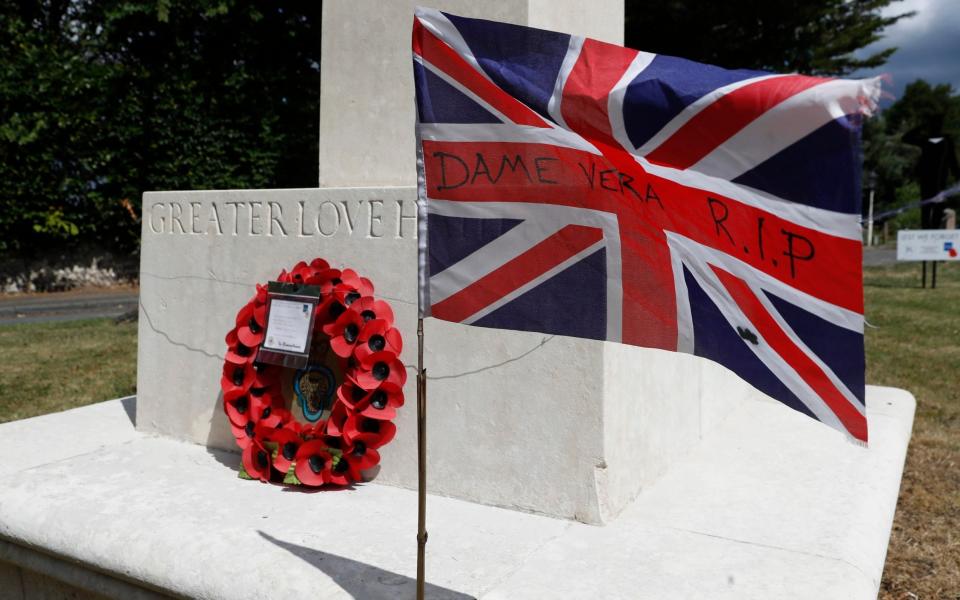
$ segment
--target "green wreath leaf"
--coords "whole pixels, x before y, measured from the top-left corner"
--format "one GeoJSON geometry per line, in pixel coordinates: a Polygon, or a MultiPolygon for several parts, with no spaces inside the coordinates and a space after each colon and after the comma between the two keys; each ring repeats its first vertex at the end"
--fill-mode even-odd
{"type": "Polygon", "coordinates": [[[297,477],[295,473],[295,463],[291,463],[289,468],[283,479],[283,484],[294,485],[302,485],[302,483],[297,477]]]}
{"type": "Polygon", "coordinates": [[[239,468],[238,475],[239,479],[251,480],[255,480],[246,470],[242,463],[239,468]]]}

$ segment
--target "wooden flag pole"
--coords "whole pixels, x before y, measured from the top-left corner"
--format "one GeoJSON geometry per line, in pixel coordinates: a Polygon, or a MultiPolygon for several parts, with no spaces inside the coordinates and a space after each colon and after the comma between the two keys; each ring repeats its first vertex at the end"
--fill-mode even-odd
{"type": "Polygon", "coordinates": [[[425,588],[425,547],[427,540],[427,533],[425,524],[426,500],[426,371],[423,365],[423,318],[419,316],[417,330],[418,346],[417,403],[418,478],[418,527],[417,540],[418,544],[416,596],[417,600],[423,600],[425,588]]]}

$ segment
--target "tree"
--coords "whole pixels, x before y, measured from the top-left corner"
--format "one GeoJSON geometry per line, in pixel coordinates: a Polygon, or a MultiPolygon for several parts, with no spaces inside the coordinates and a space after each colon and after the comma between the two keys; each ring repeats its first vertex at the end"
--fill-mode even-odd
{"type": "MultiPolygon", "coordinates": [[[[943,185],[943,181],[930,181],[921,170],[922,148],[931,149],[926,142],[931,138],[947,137],[956,145],[960,140],[960,98],[948,84],[932,85],[923,80],[916,80],[907,86],[902,96],[879,116],[867,121],[864,131],[864,169],[877,173],[877,204],[881,209],[897,207],[936,193],[943,185]]],[[[958,161],[954,152],[953,158],[943,156],[943,175],[951,176],[958,161]]],[[[944,143],[943,147],[948,148],[950,144],[944,143]]]]}
{"type": "Polygon", "coordinates": [[[880,10],[898,0],[786,0],[775,2],[763,0],[626,0],[626,45],[640,50],[677,56],[730,68],[746,68],[823,75],[845,75],[858,69],[883,65],[896,48],[889,48],[859,59],[854,52],[880,39],[885,28],[912,13],[883,17],[880,10]]]}
{"type": "MultiPolygon", "coordinates": [[[[924,80],[918,80],[908,85],[902,97],[888,111],[888,121],[891,127],[902,134],[902,141],[920,149],[920,158],[915,162],[914,177],[921,198],[931,198],[960,177],[960,164],[956,148],[960,140],[960,96],[956,96],[951,86],[946,84],[932,86],[924,80]]],[[[939,228],[946,205],[941,204],[931,204],[921,207],[921,225],[926,228],[939,228]]],[[[950,202],[956,206],[956,199],[950,202]]]]}
{"type": "MultiPolygon", "coordinates": [[[[52,245],[68,247],[78,239],[94,240],[110,249],[135,250],[140,232],[136,220],[143,190],[315,186],[317,178],[320,35],[320,2],[305,0],[258,2],[247,0],[0,0],[0,175],[0,251],[23,253],[52,245]]],[[[881,17],[880,10],[896,0],[726,0],[627,0],[627,45],[725,66],[836,75],[883,63],[894,48],[860,59],[853,53],[878,39],[885,28],[904,16],[881,17]]]]}
{"type": "Polygon", "coordinates": [[[92,239],[109,249],[129,250],[137,247],[139,227],[135,221],[143,190],[316,186],[321,4],[308,0],[288,0],[266,3],[238,0],[42,0],[38,2],[0,1],[0,45],[5,57],[0,73],[0,251],[27,253],[40,246],[67,245],[73,240],[92,239]]]}
{"type": "Polygon", "coordinates": [[[960,96],[955,95],[955,91],[950,84],[932,85],[924,80],[916,80],[907,86],[902,96],[885,112],[888,128],[892,131],[899,131],[921,137],[931,137],[949,135],[960,140],[960,96]]]}
{"type": "Polygon", "coordinates": [[[0,186],[0,249],[18,249],[29,242],[65,239],[80,233],[79,214],[89,201],[95,203],[96,191],[89,189],[91,174],[102,165],[96,142],[100,117],[104,111],[102,82],[108,77],[109,67],[85,59],[89,50],[85,40],[70,38],[67,33],[76,19],[76,7],[67,2],[31,3],[3,2],[0,20],[0,46],[5,57],[0,74],[0,186]]]}
{"type": "MultiPolygon", "coordinates": [[[[882,113],[864,121],[863,140],[864,172],[876,174],[875,205],[878,211],[900,205],[908,190],[920,153],[920,149],[903,141],[903,132],[891,127],[882,113]]],[[[918,194],[920,189],[913,185],[918,194]]]]}

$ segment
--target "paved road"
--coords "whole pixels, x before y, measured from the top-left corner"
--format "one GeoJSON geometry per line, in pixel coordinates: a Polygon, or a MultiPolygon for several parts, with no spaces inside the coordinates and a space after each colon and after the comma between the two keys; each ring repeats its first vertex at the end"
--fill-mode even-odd
{"type": "Polygon", "coordinates": [[[896,263],[896,248],[892,247],[874,247],[864,249],[864,258],[863,262],[864,266],[878,266],[891,265],[896,263]]]}
{"type": "Polygon", "coordinates": [[[76,293],[72,292],[0,298],[0,325],[65,321],[106,317],[116,317],[137,308],[139,294],[135,291],[116,292],[76,293]]]}

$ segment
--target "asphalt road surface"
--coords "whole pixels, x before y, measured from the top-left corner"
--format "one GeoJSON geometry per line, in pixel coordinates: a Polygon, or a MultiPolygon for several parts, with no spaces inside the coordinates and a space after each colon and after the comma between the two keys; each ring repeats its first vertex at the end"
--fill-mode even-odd
{"type": "Polygon", "coordinates": [[[863,266],[878,266],[891,265],[896,263],[896,248],[888,246],[879,247],[865,248],[863,266]]]}
{"type": "Polygon", "coordinates": [[[136,309],[138,304],[138,292],[134,290],[123,291],[69,292],[18,296],[0,297],[0,325],[55,322],[108,317],[118,317],[136,309]]]}

